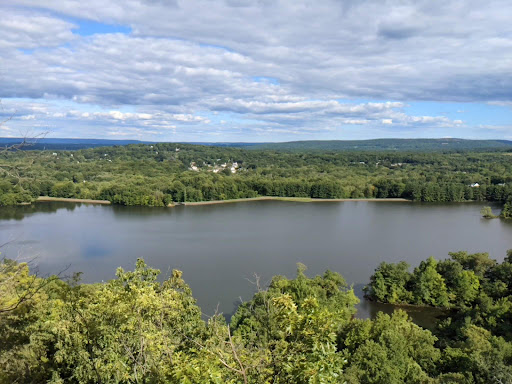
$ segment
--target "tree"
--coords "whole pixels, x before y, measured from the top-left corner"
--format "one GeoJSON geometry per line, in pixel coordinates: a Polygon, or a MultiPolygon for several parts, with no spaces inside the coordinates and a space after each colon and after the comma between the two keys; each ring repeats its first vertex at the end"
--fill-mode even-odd
{"type": "Polygon", "coordinates": [[[354,315],[354,304],[358,301],[351,289],[347,289],[345,281],[339,274],[328,271],[323,275],[311,279],[304,276],[305,266],[299,263],[296,279],[289,279],[279,276],[273,278],[268,290],[260,290],[251,301],[242,304],[231,320],[235,335],[245,341],[245,347],[269,351],[268,362],[265,369],[266,376],[256,382],[303,383],[317,382],[332,383],[339,383],[344,364],[344,358],[337,348],[337,330],[354,315]]]}
{"type": "MultiPolygon", "coordinates": [[[[81,383],[130,382],[165,382],[171,379],[174,371],[175,355],[194,346],[193,340],[199,337],[205,329],[200,311],[191,295],[190,289],[181,278],[181,272],[175,270],[170,278],[162,283],[156,281],[159,271],[146,266],[143,260],[138,260],[134,272],[127,272],[118,268],[117,278],[105,284],[75,287],[61,283],[46,291],[47,298],[42,303],[32,323],[26,324],[26,349],[33,351],[32,356],[37,360],[52,363],[39,367],[47,370],[38,373],[38,382],[51,382],[69,381],[81,383]]],[[[30,370],[25,372],[26,367],[20,367],[21,371],[9,373],[14,377],[23,377],[23,382],[34,382],[30,370]]],[[[10,354],[11,359],[25,359],[23,350],[14,350],[10,354]]]]}
{"type": "Polygon", "coordinates": [[[423,383],[432,382],[429,374],[441,356],[440,352],[434,345],[436,338],[430,331],[421,328],[410,321],[407,314],[403,311],[395,311],[392,316],[380,312],[374,320],[355,320],[347,324],[340,332],[340,340],[348,355],[348,364],[344,378],[348,384],[366,383],[370,384],[403,383],[423,383]]]}
{"type": "Polygon", "coordinates": [[[451,260],[445,260],[438,263],[437,270],[443,278],[446,284],[449,294],[450,302],[458,306],[468,305],[475,300],[479,293],[480,285],[480,281],[479,279],[472,270],[464,270],[462,265],[459,262],[451,260]]]}
{"type": "Polygon", "coordinates": [[[480,213],[484,218],[489,219],[497,218],[497,216],[493,214],[491,207],[487,206],[486,206],[481,209],[480,213]]]}
{"type": "Polygon", "coordinates": [[[429,257],[427,260],[420,263],[419,267],[415,268],[413,276],[413,286],[414,298],[418,304],[426,304],[428,305],[445,307],[449,305],[448,293],[444,279],[437,271],[437,262],[433,257],[429,257]]]}
{"type": "Polygon", "coordinates": [[[370,280],[370,284],[364,288],[365,295],[370,299],[382,302],[388,302],[394,304],[407,302],[411,301],[412,297],[411,293],[408,290],[408,285],[412,276],[409,270],[409,264],[403,261],[396,264],[393,264],[382,262],[371,277],[370,280]]]}
{"type": "Polygon", "coordinates": [[[459,252],[450,252],[449,254],[452,258],[454,260],[458,262],[462,265],[464,269],[472,271],[479,277],[483,277],[487,271],[496,265],[496,260],[490,259],[489,254],[487,253],[481,253],[469,254],[463,250],[459,252]]]}
{"type": "Polygon", "coordinates": [[[500,217],[504,218],[505,219],[511,219],[512,217],[512,202],[507,202],[504,206],[500,215],[500,217]]]}
{"type": "Polygon", "coordinates": [[[508,383],[512,382],[512,344],[506,342],[501,338],[493,336],[489,331],[474,325],[465,326],[461,331],[463,340],[454,344],[446,349],[441,361],[440,368],[447,371],[461,371],[467,378],[465,382],[473,382],[478,384],[499,383],[508,383]]]}

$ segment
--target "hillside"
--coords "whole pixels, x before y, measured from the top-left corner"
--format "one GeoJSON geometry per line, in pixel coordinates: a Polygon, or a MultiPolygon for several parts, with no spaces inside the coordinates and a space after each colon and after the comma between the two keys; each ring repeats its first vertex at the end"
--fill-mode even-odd
{"type": "Polygon", "coordinates": [[[444,139],[384,139],[362,140],[332,140],[298,141],[279,143],[263,143],[251,146],[252,149],[264,149],[294,151],[298,150],[331,151],[460,151],[473,150],[512,149],[512,141],[500,140],[469,140],[453,138],[448,138],[444,139]]]}
{"type": "MultiPolygon", "coordinates": [[[[179,142],[183,144],[190,144],[219,147],[226,147],[250,149],[284,151],[328,151],[332,152],[345,151],[381,151],[426,152],[433,151],[446,152],[469,151],[484,151],[500,149],[512,149],[512,141],[502,140],[471,140],[452,138],[444,139],[384,139],[362,140],[327,140],[299,141],[272,143],[226,142],[179,142]]],[[[121,146],[132,144],[154,144],[155,142],[131,140],[83,139],[65,138],[46,138],[32,142],[23,149],[30,150],[75,150],[100,147],[121,146]]],[[[8,146],[22,142],[23,138],[0,138],[0,147],[8,146]]]]}

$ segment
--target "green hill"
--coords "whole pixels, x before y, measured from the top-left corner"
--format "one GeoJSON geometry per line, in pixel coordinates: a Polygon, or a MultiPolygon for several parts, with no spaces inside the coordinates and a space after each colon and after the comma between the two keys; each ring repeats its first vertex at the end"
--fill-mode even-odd
{"type": "Polygon", "coordinates": [[[477,150],[507,149],[512,149],[512,141],[500,140],[471,140],[452,138],[446,138],[444,139],[384,139],[362,140],[328,140],[298,141],[279,143],[262,143],[249,146],[252,149],[264,149],[294,151],[299,150],[330,151],[454,151],[477,150]]]}

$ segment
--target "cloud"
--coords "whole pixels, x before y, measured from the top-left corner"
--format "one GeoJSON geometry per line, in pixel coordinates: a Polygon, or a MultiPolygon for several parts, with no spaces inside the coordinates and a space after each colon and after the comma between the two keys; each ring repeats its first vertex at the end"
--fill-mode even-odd
{"type": "Polygon", "coordinates": [[[492,101],[487,104],[499,106],[503,106],[512,108],[512,101],[492,101]]]}
{"type": "Polygon", "coordinates": [[[113,110],[102,110],[92,105],[81,105],[79,109],[70,108],[68,103],[54,102],[33,102],[25,100],[5,100],[0,117],[14,116],[10,123],[21,131],[36,127],[43,131],[58,132],[60,136],[85,137],[107,137],[113,135],[121,136],[123,131],[135,138],[168,141],[202,141],[201,136],[208,135],[230,137],[234,142],[249,138],[254,140],[261,136],[283,137],[287,134],[300,135],[304,138],[314,138],[318,135],[334,135],[350,127],[364,128],[360,135],[364,136],[378,132],[381,137],[385,132],[380,127],[393,127],[395,136],[403,129],[410,133],[426,127],[430,129],[462,126],[463,122],[459,120],[454,121],[442,116],[415,116],[405,113],[408,106],[399,102],[363,103],[341,103],[337,101],[318,101],[270,102],[255,104],[248,102],[241,103],[244,107],[244,111],[228,112],[194,114],[167,112],[154,107],[139,107],[139,111],[113,110]]]}
{"type": "MultiPolygon", "coordinates": [[[[263,1],[228,0],[152,1],[127,0],[121,5],[114,2],[71,0],[65,1],[5,0],[0,9],[5,16],[0,21],[0,96],[4,101],[21,98],[51,105],[53,115],[45,115],[59,130],[65,119],[73,119],[76,129],[86,131],[86,124],[135,124],[143,132],[157,132],[158,127],[175,125],[179,135],[181,124],[191,132],[194,124],[210,132],[242,135],[255,130],[278,129],[306,132],[310,129],[332,131],[333,127],[356,126],[369,132],[373,129],[394,133],[399,128],[410,131],[429,128],[461,129],[469,123],[433,113],[410,113],[406,103],[416,101],[491,103],[505,105],[512,103],[512,26],[508,16],[512,11],[512,4],[504,0],[493,0],[486,2],[449,0],[435,6],[425,0],[413,0],[382,2],[377,0],[263,1]],[[87,21],[92,25],[117,25],[131,33],[106,33],[104,29],[88,36],[78,36],[72,31],[87,21]],[[70,116],[69,110],[80,111],[80,115],[70,116]]],[[[98,133],[92,125],[90,135],[98,133]]]]}
{"type": "Polygon", "coordinates": [[[61,44],[75,40],[71,30],[75,26],[71,23],[67,22],[55,17],[50,17],[43,14],[39,14],[32,12],[23,12],[18,10],[4,9],[3,15],[0,19],[0,49],[12,48],[27,49],[46,47],[55,47],[61,44]]]}

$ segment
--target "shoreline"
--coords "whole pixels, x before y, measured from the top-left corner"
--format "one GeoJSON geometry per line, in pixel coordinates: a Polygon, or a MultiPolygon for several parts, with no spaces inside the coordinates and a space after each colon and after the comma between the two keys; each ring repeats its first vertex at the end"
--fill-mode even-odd
{"type": "Polygon", "coordinates": [[[188,206],[211,205],[218,204],[225,204],[241,202],[256,201],[279,201],[300,202],[305,203],[338,202],[347,202],[351,201],[360,202],[408,202],[412,201],[402,198],[384,198],[380,199],[374,198],[356,198],[352,199],[348,198],[336,199],[305,198],[299,197],[289,197],[267,196],[262,196],[260,197],[223,200],[218,200],[195,202],[176,203],[169,206],[177,206],[181,205],[188,206]]]}
{"type": "MultiPolygon", "coordinates": [[[[256,201],[282,201],[308,203],[337,202],[348,202],[352,201],[357,202],[411,202],[411,200],[400,198],[383,198],[379,199],[375,198],[357,198],[325,199],[317,198],[295,197],[263,196],[258,197],[222,200],[218,200],[194,202],[179,202],[166,205],[170,208],[180,206],[193,206],[210,205],[225,204],[256,201]]],[[[64,198],[44,196],[39,196],[36,200],[36,202],[57,202],[80,203],[94,204],[109,205],[113,205],[110,201],[106,200],[82,199],[76,198],[64,198]]]]}
{"type": "Polygon", "coordinates": [[[111,205],[111,202],[106,200],[83,199],[73,198],[61,198],[55,197],[41,196],[36,199],[36,202],[60,202],[79,203],[98,204],[107,205],[111,205]]]}

